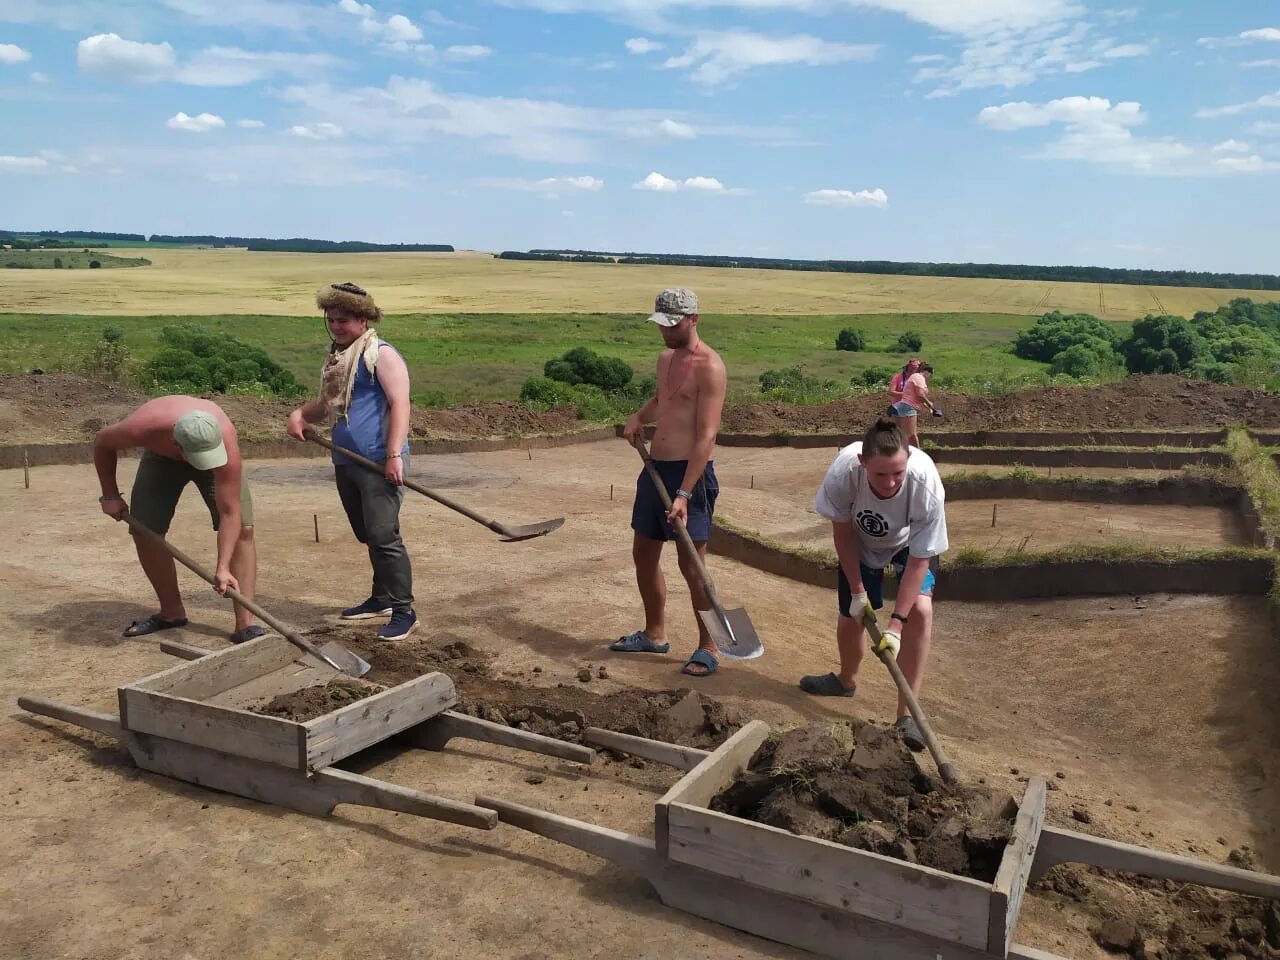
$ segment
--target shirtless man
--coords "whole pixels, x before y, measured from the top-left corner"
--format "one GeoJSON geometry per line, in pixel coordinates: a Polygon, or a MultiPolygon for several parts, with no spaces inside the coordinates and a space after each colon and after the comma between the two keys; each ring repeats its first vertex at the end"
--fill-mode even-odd
{"type": "MultiPolygon", "coordinates": [[[[118,452],[131,448],[144,448],[132,489],[132,515],[155,534],[165,536],[184,487],[193,481],[209,509],[217,536],[216,591],[224,596],[228,586],[252,600],[256,577],[256,550],[253,531],[252,503],[243,470],[236,430],[224,412],[211,401],[185,396],[164,396],[145,403],[120,422],[99,431],[94,444],[94,462],[103,492],[99,500],[103,513],[119,522],[129,508],[116,482],[118,452]]],[[[135,546],[141,564],[160,601],[159,612],[128,626],[123,635],[132,637],[187,625],[186,613],[178,586],[174,559],[162,546],[135,534],[135,546]]],[[[236,603],[233,642],[242,642],[266,634],[248,611],[236,603]]]]}
{"type": "MultiPolygon", "coordinates": [[[[629,444],[642,437],[644,425],[657,420],[650,453],[674,503],[667,513],[646,469],[640,469],[632,516],[633,558],[645,615],[645,627],[619,639],[609,647],[616,652],[667,652],[665,613],[666,585],[660,562],[664,543],[675,536],[672,524],[677,519],[684,522],[701,558],[705,556],[718,489],[712,459],[726,391],[726,369],[719,356],[698,337],[698,299],[692,290],[679,288],[663,290],[656,299],[654,312],[648,319],[659,326],[666,348],[657,361],[657,394],[628,419],[623,435],[629,444]]],[[[714,673],[719,666],[711,637],[697,612],[711,606],[690,559],[679,552],[679,565],[690,591],[700,643],[681,671],[698,678],[714,673]]]]}

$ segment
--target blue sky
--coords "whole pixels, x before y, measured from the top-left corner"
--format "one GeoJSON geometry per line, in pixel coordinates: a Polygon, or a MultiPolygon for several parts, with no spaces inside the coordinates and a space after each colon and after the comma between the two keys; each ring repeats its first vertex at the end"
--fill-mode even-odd
{"type": "Polygon", "coordinates": [[[1065,0],[475,0],[469,3],[335,0],[0,0],[0,226],[432,242],[490,250],[536,246],[777,256],[1064,263],[1280,272],[1280,4],[1269,2],[1088,3],[1065,0]]]}

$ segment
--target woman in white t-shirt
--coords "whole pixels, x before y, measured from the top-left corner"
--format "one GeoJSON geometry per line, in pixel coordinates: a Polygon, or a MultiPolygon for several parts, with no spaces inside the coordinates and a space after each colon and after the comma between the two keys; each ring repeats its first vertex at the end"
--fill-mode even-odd
{"type": "MultiPolygon", "coordinates": [[[[919,696],[931,638],[934,590],[939,555],[948,549],[942,481],[931,458],[917,447],[910,447],[901,429],[891,419],[881,418],[867,431],[863,439],[840,450],[825,477],[814,502],[815,511],[832,522],[834,542],[839,559],[837,644],[840,658],[840,672],[802,677],[800,685],[804,691],[821,696],[853,696],[864,649],[862,614],[869,606],[873,611],[882,607],[884,570],[891,565],[899,575],[890,628],[883,632],[883,644],[894,654],[913,692],[919,696]]],[[[905,702],[899,697],[896,726],[907,745],[917,752],[926,746],[905,702]]]]}

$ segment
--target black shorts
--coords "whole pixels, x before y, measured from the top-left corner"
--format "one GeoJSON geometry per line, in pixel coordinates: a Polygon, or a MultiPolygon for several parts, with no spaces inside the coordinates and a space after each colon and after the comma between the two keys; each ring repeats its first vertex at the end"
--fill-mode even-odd
{"type": "MultiPolygon", "coordinates": [[[[868,601],[873,609],[880,610],[883,605],[883,591],[884,569],[873,569],[859,563],[863,585],[867,593],[868,601]]],[[[839,611],[841,616],[848,617],[852,616],[850,609],[852,598],[851,586],[842,568],[838,568],[837,584],[839,611]]],[[[921,596],[932,596],[936,583],[937,574],[939,567],[939,558],[935,556],[930,558],[928,571],[922,584],[920,592],[921,596]]],[[[890,560],[890,566],[894,569],[896,577],[901,577],[909,557],[908,548],[904,547],[890,560]]]]}
{"type": "MultiPolygon", "coordinates": [[[[674,538],[675,534],[666,517],[666,510],[647,470],[642,469],[638,478],[631,523],[632,530],[649,539],[664,542],[674,538]]],[[[710,538],[715,504],[719,490],[713,463],[708,462],[699,481],[695,485],[688,506],[686,527],[693,542],[707,542],[710,538]]],[[[669,496],[673,499],[683,480],[688,464],[687,460],[665,461],[653,460],[654,464],[664,482],[669,496]]]]}

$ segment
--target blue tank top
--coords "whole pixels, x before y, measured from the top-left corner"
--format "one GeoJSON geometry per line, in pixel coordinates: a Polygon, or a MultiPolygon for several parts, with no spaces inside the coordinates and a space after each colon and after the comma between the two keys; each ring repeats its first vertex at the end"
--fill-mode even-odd
{"type": "MultiPolygon", "coordinates": [[[[364,362],[359,361],[351,399],[345,418],[338,419],[332,431],[333,442],[379,463],[385,461],[387,454],[387,431],[389,423],[389,403],[376,377],[370,374],[364,362]]],[[[349,459],[334,452],[332,459],[335,465],[351,465],[349,459]]],[[[395,350],[389,344],[381,343],[379,349],[395,350]]],[[[407,439],[401,454],[408,454],[407,439]]]]}

